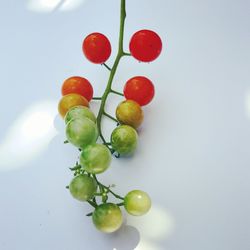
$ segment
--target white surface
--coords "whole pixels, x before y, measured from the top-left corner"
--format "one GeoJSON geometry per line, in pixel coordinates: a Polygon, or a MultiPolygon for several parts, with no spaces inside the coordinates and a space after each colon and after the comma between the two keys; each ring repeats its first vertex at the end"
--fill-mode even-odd
{"type": "MultiPolygon", "coordinates": [[[[150,213],[142,218],[127,217],[127,225],[114,235],[104,235],[96,231],[86,214],[91,208],[72,199],[65,187],[72,177],[68,168],[74,164],[79,151],[69,145],[64,145],[63,121],[56,115],[56,104],[60,97],[60,88],[64,79],[73,75],[86,76],[93,84],[97,95],[102,93],[109,73],[100,66],[89,63],[83,56],[81,50],[82,39],[90,32],[99,31],[107,34],[112,43],[113,53],[108,63],[112,64],[117,46],[119,4],[118,0],[100,1],[60,1],[10,0],[1,2],[0,12],[1,38],[0,43],[1,85],[0,111],[1,115],[0,132],[0,250],[114,250],[130,250],[135,248],[139,250],[250,250],[250,203],[249,196],[250,180],[250,77],[249,73],[250,55],[250,3],[246,0],[232,1],[224,0],[198,1],[128,0],[125,39],[125,49],[132,34],[140,28],[155,29],[161,36],[165,47],[160,58],[151,64],[140,64],[128,57],[122,61],[114,81],[115,89],[120,90],[127,79],[135,75],[146,75],[154,81],[156,89],[155,101],[145,108],[145,121],[140,132],[140,145],[134,158],[113,160],[111,169],[100,178],[106,183],[117,184],[116,191],[124,195],[130,190],[137,188],[147,191],[151,196],[154,204],[150,213]]],[[[119,99],[112,96],[110,106],[113,111],[119,99]]],[[[106,123],[104,128],[111,129],[111,123],[106,123]]]]}

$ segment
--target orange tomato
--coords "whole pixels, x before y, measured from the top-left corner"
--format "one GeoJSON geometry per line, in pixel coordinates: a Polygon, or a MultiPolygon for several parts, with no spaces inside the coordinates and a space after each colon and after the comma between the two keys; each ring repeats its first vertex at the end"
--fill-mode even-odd
{"type": "Polygon", "coordinates": [[[69,109],[75,106],[84,106],[89,107],[89,104],[86,98],[78,94],[72,93],[73,94],[69,94],[62,97],[58,105],[58,110],[61,116],[64,118],[69,109]]]}

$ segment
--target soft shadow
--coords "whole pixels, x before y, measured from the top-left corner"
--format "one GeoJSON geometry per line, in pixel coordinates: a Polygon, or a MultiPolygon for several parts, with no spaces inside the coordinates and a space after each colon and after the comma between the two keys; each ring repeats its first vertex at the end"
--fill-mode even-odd
{"type": "Polygon", "coordinates": [[[140,240],[140,236],[139,232],[135,227],[128,225],[123,225],[119,230],[112,234],[104,235],[102,237],[109,238],[111,245],[112,248],[103,248],[103,250],[130,250],[135,249],[138,244],[140,240]]]}

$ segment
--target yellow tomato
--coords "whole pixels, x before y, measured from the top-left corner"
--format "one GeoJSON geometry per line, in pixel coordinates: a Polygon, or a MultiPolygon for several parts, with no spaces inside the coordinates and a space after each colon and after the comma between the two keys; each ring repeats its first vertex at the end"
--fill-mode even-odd
{"type": "Polygon", "coordinates": [[[74,107],[75,106],[84,106],[89,107],[89,104],[86,98],[78,94],[72,93],[73,94],[69,94],[62,97],[58,105],[58,110],[61,116],[64,117],[70,108],[74,107]]]}
{"type": "Polygon", "coordinates": [[[125,100],[119,104],[116,110],[116,116],[118,121],[122,124],[129,125],[136,129],[137,128],[140,126],[143,120],[144,114],[143,116],[143,112],[140,106],[137,102],[130,100],[125,100]]]}

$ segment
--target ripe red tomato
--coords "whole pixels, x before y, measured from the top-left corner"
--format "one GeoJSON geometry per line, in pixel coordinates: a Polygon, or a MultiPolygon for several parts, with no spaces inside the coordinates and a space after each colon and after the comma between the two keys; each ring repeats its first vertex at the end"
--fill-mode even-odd
{"type": "Polygon", "coordinates": [[[138,60],[142,62],[150,62],[154,60],[160,55],[162,48],[162,44],[161,39],[158,34],[153,31],[149,30],[140,30],[135,33],[132,37],[130,41],[129,47],[131,55],[138,60]]]}
{"type": "Polygon", "coordinates": [[[154,90],[154,86],[152,82],[147,78],[143,76],[137,76],[128,80],[125,85],[123,90],[125,98],[136,102],[140,105],[142,106],[146,105],[151,102],[152,98],[153,99],[155,91],[154,90]]]}
{"type": "Polygon", "coordinates": [[[100,64],[104,63],[109,57],[111,53],[111,45],[107,37],[104,35],[100,33],[91,33],[84,39],[82,47],[84,55],[85,55],[87,59],[93,63],[100,64]]]}
{"type": "Polygon", "coordinates": [[[76,77],[71,77],[65,80],[62,86],[61,93],[62,91],[62,95],[66,95],[68,94],[75,93],[81,95],[87,99],[89,101],[92,99],[93,95],[93,88],[89,81],[86,79],[82,77],[80,77],[74,76],[76,77]]]}

